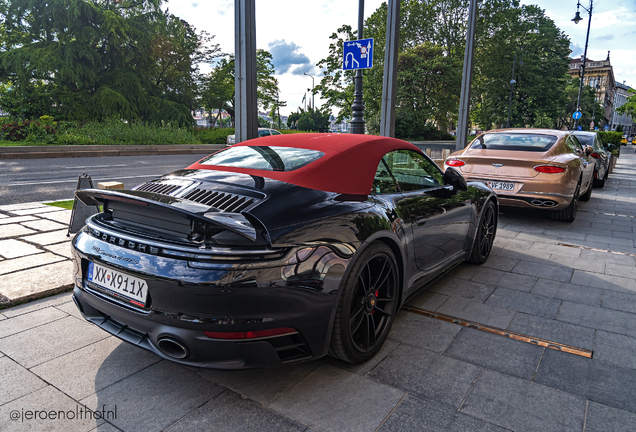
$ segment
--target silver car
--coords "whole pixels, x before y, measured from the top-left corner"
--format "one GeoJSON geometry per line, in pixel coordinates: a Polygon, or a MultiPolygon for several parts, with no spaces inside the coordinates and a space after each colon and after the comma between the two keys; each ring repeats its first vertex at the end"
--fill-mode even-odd
{"type": "MultiPolygon", "coordinates": [[[[281,132],[278,131],[274,129],[268,128],[258,128],[258,137],[268,136],[273,135],[281,135],[281,132]]],[[[227,138],[227,145],[229,146],[235,144],[235,136],[234,134],[232,135],[228,135],[227,138]]]]}
{"type": "Polygon", "coordinates": [[[591,132],[575,131],[573,133],[578,139],[582,145],[589,145],[594,149],[590,156],[594,158],[595,162],[595,165],[593,177],[593,186],[597,188],[603,188],[609,173],[610,156],[610,152],[604,148],[599,139],[596,132],[591,132]]]}

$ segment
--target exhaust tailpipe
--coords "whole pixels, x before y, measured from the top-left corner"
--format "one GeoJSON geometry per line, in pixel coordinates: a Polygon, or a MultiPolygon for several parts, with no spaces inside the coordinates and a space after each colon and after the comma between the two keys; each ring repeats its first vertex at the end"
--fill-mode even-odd
{"type": "Polygon", "coordinates": [[[183,359],[188,357],[189,353],[186,347],[180,342],[174,339],[165,337],[160,339],[159,339],[157,343],[160,350],[165,354],[173,358],[178,359],[183,359]]]}

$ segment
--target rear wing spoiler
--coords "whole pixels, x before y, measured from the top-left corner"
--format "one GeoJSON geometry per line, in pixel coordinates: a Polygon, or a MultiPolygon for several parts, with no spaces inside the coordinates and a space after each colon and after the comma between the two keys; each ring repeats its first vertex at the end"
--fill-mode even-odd
{"type": "Polygon", "coordinates": [[[234,213],[220,212],[208,206],[175,197],[148,192],[129,190],[115,190],[86,189],[75,191],[76,198],[87,205],[104,205],[104,211],[112,207],[133,209],[137,208],[139,212],[155,216],[158,220],[176,223],[185,228],[185,219],[189,222],[190,228],[189,239],[196,243],[205,243],[208,238],[208,231],[212,228],[217,227],[232,232],[258,244],[262,238],[271,246],[271,241],[266,227],[255,217],[246,212],[234,213]]]}

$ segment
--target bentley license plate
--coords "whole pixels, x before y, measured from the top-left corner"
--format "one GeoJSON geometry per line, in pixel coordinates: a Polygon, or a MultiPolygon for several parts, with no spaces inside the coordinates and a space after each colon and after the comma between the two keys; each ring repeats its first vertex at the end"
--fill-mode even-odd
{"type": "Polygon", "coordinates": [[[489,187],[493,189],[509,191],[513,191],[514,189],[514,183],[505,182],[489,181],[487,183],[489,187]]]}
{"type": "Polygon", "coordinates": [[[148,288],[146,281],[113,269],[107,268],[93,262],[89,262],[87,276],[87,280],[98,286],[107,290],[117,297],[123,297],[127,298],[137,305],[145,306],[148,288]]]}

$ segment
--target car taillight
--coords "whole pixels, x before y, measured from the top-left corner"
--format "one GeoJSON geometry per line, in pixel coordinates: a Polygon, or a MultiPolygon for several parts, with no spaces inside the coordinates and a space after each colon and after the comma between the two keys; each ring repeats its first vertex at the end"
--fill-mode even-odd
{"type": "Polygon", "coordinates": [[[534,167],[534,171],[535,170],[542,173],[551,173],[549,174],[558,173],[562,173],[566,171],[566,168],[558,166],[544,165],[540,165],[542,166],[538,166],[534,167]]]}
{"type": "Polygon", "coordinates": [[[444,163],[448,166],[455,167],[460,167],[465,165],[465,162],[461,160],[457,159],[451,159],[449,160],[448,160],[444,163]]]}
{"type": "Polygon", "coordinates": [[[297,333],[299,332],[295,329],[291,328],[279,328],[277,329],[259,330],[255,331],[237,332],[214,332],[204,331],[204,333],[207,337],[217,339],[249,339],[266,337],[273,336],[278,336],[297,333]]]}
{"type": "Polygon", "coordinates": [[[591,153],[590,156],[596,159],[600,159],[600,157],[598,153],[591,153]]]}

